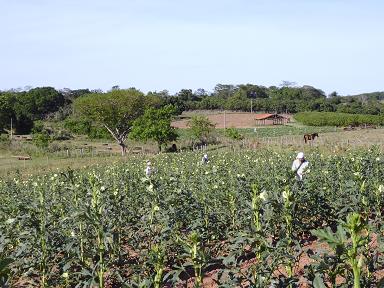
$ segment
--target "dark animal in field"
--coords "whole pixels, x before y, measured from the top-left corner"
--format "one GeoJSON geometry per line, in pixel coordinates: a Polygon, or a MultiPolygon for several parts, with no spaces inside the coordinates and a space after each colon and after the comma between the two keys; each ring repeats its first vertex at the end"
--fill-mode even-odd
{"type": "Polygon", "coordinates": [[[166,150],[168,151],[166,152],[170,152],[173,153],[178,152],[178,148],[177,148],[176,144],[172,144],[172,146],[166,150]]]}
{"type": "Polygon", "coordinates": [[[311,134],[304,134],[304,140],[306,144],[307,142],[308,141],[314,140],[316,137],[319,137],[318,133],[313,133],[311,134]]]}

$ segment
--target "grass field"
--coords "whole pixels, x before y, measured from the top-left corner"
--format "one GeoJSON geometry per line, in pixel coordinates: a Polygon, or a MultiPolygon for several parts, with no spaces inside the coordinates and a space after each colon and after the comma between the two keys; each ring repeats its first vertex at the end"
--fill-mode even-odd
{"type": "Polygon", "coordinates": [[[301,287],[324,282],[351,287],[353,282],[361,282],[363,287],[376,287],[383,277],[384,260],[378,247],[382,244],[384,203],[382,199],[383,173],[384,129],[365,129],[350,131],[328,127],[315,128],[292,123],[288,125],[237,129],[245,137],[241,140],[230,140],[223,129],[214,130],[215,144],[192,151],[186,149],[192,143],[190,129],[180,129],[179,148],[185,148],[182,153],[157,153],[155,143],[128,142],[128,155],[121,157],[119,146],[111,141],[101,140],[92,141],[83,137],[51,143],[47,151],[40,150],[30,141],[1,142],[0,147],[0,195],[3,201],[0,207],[0,261],[9,261],[10,272],[7,281],[10,287],[147,287],[238,287],[239,283],[245,287],[287,287],[291,282],[301,287]],[[304,151],[310,162],[310,170],[303,185],[297,183],[289,168],[298,151],[304,151]],[[333,233],[338,224],[344,238],[338,240],[344,249],[333,251],[329,240],[339,236],[333,233]],[[319,133],[319,137],[306,145],[303,140],[303,133],[319,133]],[[144,171],[147,159],[152,161],[153,175],[146,177],[144,171]],[[201,164],[202,153],[209,153],[209,164],[201,164]],[[19,160],[15,156],[31,156],[31,160],[19,160]],[[360,268],[356,264],[358,259],[365,259],[360,268]],[[324,248],[332,254],[324,256],[324,248]],[[343,253],[335,258],[333,253],[343,253]]]}
{"type": "MultiPolygon", "coordinates": [[[[68,147],[69,152],[65,149],[46,153],[40,152],[30,143],[14,143],[11,148],[3,144],[0,150],[0,176],[20,175],[25,176],[60,169],[65,169],[69,167],[75,169],[100,163],[106,164],[118,161],[124,161],[128,158],[136,157],[149,158],[158,153],[155,143],[147,143],[129,142],[128,147],[137,154],[128,153],[125,159],[120,156],[120,147],[111,141],[101,140],[89,140],[85,138],[54,143],[55,147],[68,147]],[[32,160],[18,160],[15,155],[32,155],[32,160]]],[[[383,150],[384,142],[384,129],[345,131],[331,127],[323,127],[319,128],[296,125],[292,125],[256,128],[256,132],[252,129],[243,128],[238,130],[244,135],[243,141],[233,141],[224,136],[224,129],[217,129],[216,134],[219,144],[209,146],[208,149],[259,149],[272,148],[280,150],[288,149],[292,151],[302,150],[309,151],[315,149],[327,152],[342,152],[352,148],[365,148],[372,145],[376,145],[383,150]],[[320,137],[308,145],[304,143],[302,134],[318,132],[320,137]]],[[[189,129],[180,129],[180,138],[177,144],[179,148],[185,147],[191,144],[189,129]]]]}
{"type": "MultiPolygon", "coordinates": [[[[218,145],[210,145],[209,149],[217,149],[218,147],[242,149],[258,149],[271,148],[297,150],[304,150],[321,149],[325,151],[344,151],[352,147],[366,147],[370,145],[378,145],[382,150],[384,139],[384,129],[380,129],[349,131],[344,131],[340,128],[332,127],[316,127],[304,126],[294,121],[286,125],[276,126],[271,125],[263,126],[255,126],[255,113],[242,113],[226,111],[225,120],[223,111],[193,111],[184,113],[173,124],[184,129],[177,129],[180,136],[176,144],[178,148],[187,151],[193,146],[192,136],[190,129],[186,129],[186,122],[194,115],[206,115],[211,121],[217,125],[212,137],[218,145]],[[234,141],[228,138],[224,128],[224,119],[226,128],[235,127],[245,138],[241,141],[234,141]],[[317,132],[321,136],[311,143],[306,145],[303,141],[303,134],[317,132]]],[[[93,165],[97,163],[112,163],[116,161],[124,161],[120,155],[120,147],[111,140],[91,140],[84,136],[77,136],[71,140],[61,141],[56,141],[50,144],[48,150],[40,150],[29,141],[13,141],[12,144],[0,143],[0,176],[21,174],[26,175],[70,167],[77,168],[93,165]],[[16,156],[31,156],[33,160],[18,160],[16,156]]],[[[157,145],[152,142],[144,143],[128,140],[128,157],[138,154],[145,155],[144,158],[157,153],[157,145]]]]}

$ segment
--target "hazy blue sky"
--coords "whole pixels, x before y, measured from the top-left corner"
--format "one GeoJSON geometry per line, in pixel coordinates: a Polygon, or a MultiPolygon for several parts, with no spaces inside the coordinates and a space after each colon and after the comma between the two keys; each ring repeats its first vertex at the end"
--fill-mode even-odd
{"type": "Polygon", "coordinates": [[[136,87],[144,92],[167,89],[173,94],[183,88],[212,90],[217,83],[228,84],[244,84],[249,83],[267,86],[278,85],[284,80],[295,82],[299,85],[311,85],[328,93],[335,91],[343,95],[384,90],[384,1],[364,0],[188,0],[0,0],[0,90],[28,86],[52,86],[57,89],[68,88],[73,89],[84,88],[109,90],[114,84],[123,88],[136,87]]]}

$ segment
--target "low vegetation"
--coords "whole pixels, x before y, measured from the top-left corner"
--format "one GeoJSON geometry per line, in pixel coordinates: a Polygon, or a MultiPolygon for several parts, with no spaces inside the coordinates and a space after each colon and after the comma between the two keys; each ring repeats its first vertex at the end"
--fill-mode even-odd
{"type": "MultiPolygon", "coordinates": [[[[266,87],[254,85],[216,85],[213,93],[183,89],[175,95],[169,95],[167,91],[143,93],[135,88],[123,89],[115,87],[110,91],[69,90],[57,91],[51,87],[34,88],[27,91],[0,91],[0,131],[8,134],[0,137],[0,149],[8,154],[23,153],[29,157],[10,155],[23,161],[24,169],[28,160],[31,175],[27,177],[7,162],[2,167],[14,168],[0,182],[0,287],[173,287],[186,286],[203,287],[206,280],[222,287],[293,287],[305,283],[313,287],[380,287],[384,284],[380,277],[384,263],[382,252],[384,172],[382,146],[369,146],[364,137],[359,139],[365,150],[347,148],[339,149],[340,135],[336,133],[337,141],[329,141],[322,135],[306,145],[301,137],[305,133],[341,132],[339,127],[384,125],[382,92],[351,97],[339,97],[335,91],[326,97],[323,91],[309,86],[297,87],[289,82],[279,87],[266,87]],[[228,128],[220,130],[205,116],[192,116],[188,129],[178,133],[171,125],[172,116],[188,109],[231,109],[248,111],[250,107],[254,111],[280,112],[321,111],[297,113],[295,119],[305,125],[291,124],[286,126],[249,129],[228,128]],[[290,167],[297,148],[307,145],[310,169],[302,182],[297,182],[290,167]],[[171,147],[172,153],[150,154],[126,157],[126,150],[133,152],[135,146],[133,140],[155,142],[159,151],[176,140],[171,147]],[[219,144],[231,146],[228,150],[218,146],[210,147],[208,161],[201,162],[202,153],[207,153],[207,144],[219,144]],[[287,150],[272,150],[272,139],[286,146],[287,150]],[[276,136],[299,135],[299,144],[291,145],[289,138],[276,136]],[[115,147],[108,142],[88,142],[89,138],[104,138],[115,142],[115,147]],[[322,153],[317,140],[333,148],[326,154],[322,153]],[[149,159],[152,163],[150,176],[146,176],[144,169],[149,159]],[[54,163],[55,172],[47,172],[53,155],[54,163]],[[33,134],[23,135],[9,139],[14,132],[33,134]],[[118,145],[124,157],[116,157],[118,145]],[[265,136],[264,149],[257,149],[265,136]]],[[[344,134],[357,138],[353,131],[344,134]]],[[[141,147],[139,154],[146,153],[141,147]]]]}
{"type": "Polygon", "coordinates": [[[38,87],[33,89],[0,91],[0,132],[10,132],[11,127],[18,134],[28,134],[34,126],[36,121],[47,120],[60,122],[65,121],[66,127],[74,133],[86,134],[92,137],[114,137],[109,131],[105,132],[106,124],[115,135],[114,123],[111,127],[113,117],[105,117],[105,113],[114,113],[114,116],[123,116],[123,108],[132,107],[134,95],[139,96],[148,106],[135,105],[136,111],[130,111],[130,118],[136,118],[144,113],[143,109],[151,106],[157,108],[169,105],[173,105],[178,115],[187,110],[212,110],[261,111],[275,113],[294,113],[306,111],[331,112],[354,114],[381,115],[384,110],[384,92],[369,93],[353,96],[343,97],[334,92],[327,96],[322,90],[309,86],[298,87],[293,83],[285,82],[278,86],[265,87],[260,85],[246,84],[235,85],[227,84],[217,84],[210,93],[201,88],[194,91],[190,89],[183,89],[171,96],[166,90],[158,92],[149,92],[145,94],[134,88],[122,89],[116,86],[109,91],[83,89],[73,90],[67,89],[57,90],[52,87],[38,87]],[[81,108],[89,104],[89,110],[81,108]],[[83,112],[83,117],[79,117],[78,112],[83,112]],[[121,97],[129,93],[132,97],[121,97]]]}
{"type": "Polygon", "coordinates": [[[38,176],[26,180],[16,179],[0,180],[0,195],[2,202],[0,209],[0,259],[6,268],[0,271],[1,280],[12,287],[72,287],[79,286],[173,287],[191,280],[199,288],[208,275],[221,285],[233,287],[241,284],[254,287],[292,287],[305,279],[312,287],[352,287],[379,287],[378,273],[384,263],[380,251],[382,230],[384,155],[376,149],[365,151],[351,151],[341,155],[334,154],[324,155],[315,151],[306,155],[312,165],[303,183],[297,183],[290,169],[295,154],[269,150],[250,152],[210,152],[208,164],[201,164],[201,153],[163,154],[151,159],[154,173],[149,177],[144,176],[145,158],[133,159],[123,163],[78,170],[70,170],[38,176]],[[315,236],[330,248],[323,251],[316,246],[315,236]],[[313,259],[303,267],[302,262],[305,257],[313,259]]]}
{"type": "Polygon", "coordinates": [[[354,114],[341,113],[325,112],[302,112],[294,115],[295,120],[305,125],[312,126],[333,126],[342,127],[349,126],[372,125],[384,125],[384,115],[376,115],[354,114]]]}

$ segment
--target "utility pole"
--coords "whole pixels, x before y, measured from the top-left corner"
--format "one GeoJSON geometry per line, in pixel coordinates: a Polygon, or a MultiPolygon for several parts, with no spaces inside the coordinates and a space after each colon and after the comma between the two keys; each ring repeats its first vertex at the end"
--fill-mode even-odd
{"type": "Polygon", "coordinates": [[[13,134],[13,125],[12,118],[11,116],[11,120],[10,133],[10,139],[12,142],[13,134]]]}
{"type": "Polygon", "coordinates": [[[224,131],[226,128],[226,112],[224,109],[224,131]]]}
{"type": "Polygon", "coordinates": [[[253,99],[251,99],[251,114],[253,111],[253,99]]]}

